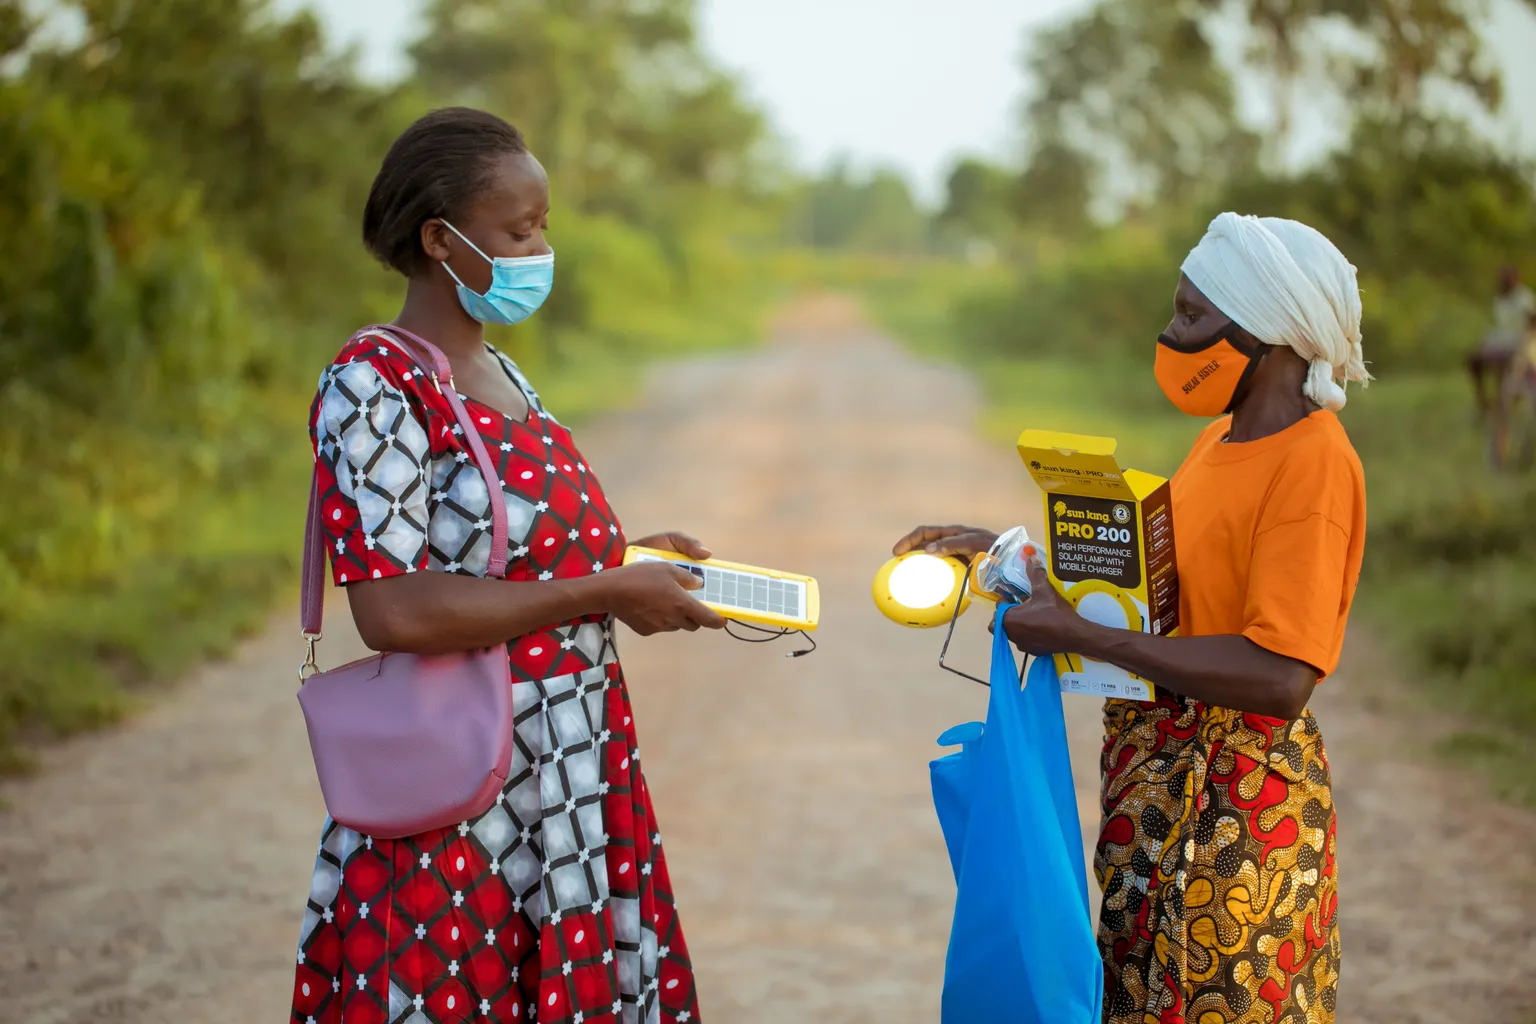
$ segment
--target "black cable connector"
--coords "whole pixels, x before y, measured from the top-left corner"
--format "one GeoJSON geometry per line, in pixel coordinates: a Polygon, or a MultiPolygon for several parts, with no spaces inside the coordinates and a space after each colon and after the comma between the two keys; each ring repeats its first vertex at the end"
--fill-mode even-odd
{"type": "Polygon", "coordinates": [[[797,633],[809,643],[810,647],[791,652],[785,655],[788,658],[798,658],[814,652],[818,647],[812,636],[803,630],[794,630],[782,628],[776,630],[734,620],[726,620],[725,631],[734,639],[751,643],[766,643],[797,633]],[[759,638],[741,636],[732,631],[733,625],[766,635],[759,638]]]}

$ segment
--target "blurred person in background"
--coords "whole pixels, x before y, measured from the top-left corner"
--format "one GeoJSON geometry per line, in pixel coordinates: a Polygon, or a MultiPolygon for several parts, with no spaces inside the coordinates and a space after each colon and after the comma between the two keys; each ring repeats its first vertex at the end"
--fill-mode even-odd
{"type": "Polygon", "coordinates": [[[1516,354],[1525,341],[1530,323],[1536,314],[1536,296],[1521,282],[1518,269],[1511,265],[1500,269],[1492,311],[1492,329],[1484,335],[1475,351],[1468,357],[1467,364],[1472,380],[1479,414],[1487,415],[1500,391],[1504,376],[1516,354]]]}
{"type": "MultiPolygon", "coordinates": [[[[1051,585],[1042,564],[1032,566],[1033,596],[1007,613],[1003,624],[1014,645],[1034,656],[1071,652],[1115,664],[1156,684],[1155,702],[1105,701],[1101,818],[1094,868],[1102,891],[1098,939],[1106,970],[1105,1020],[1114,1024],[1267,1024],[1278,1020],[1332,1024],[1340,962],[1335,864],[1335,817],[1329,766],[1317,722],[1306,706],[1315,688],[1337,665],[1361,565],[1366,530],[1362,466],[1335,413],[1346,402],[1342,382],[1368,380],[1361,347],[1361,307],[1355,269],[1324,236],[1301,223],[1224,213],[1183,264],[1171,323],[1157,340],[1154,375],[1170,401],[1189,415],[1218,418],[1204,430],[1171,483],[1180,591],[1180,636],[1162,636],[1105,627],[1081,618],[1051,585]]],[[[919,527],[894,545],[898,554],[914,549],[971,557],[989,549],[997,534],[979,527],[919,527]]]]}
{"type": "MultiPolygon", "coordinates": [[[[538,310],[553,283],[549,181],[516,128],[485,112],[447,108],[422,117],[392,145],[373,184],[362,220],[368,251],[406,278],[404,305],[393,325],[430,341],[448,356],[454,375],[441,385],[458,390],[503,476],[494,499],[506,501],[509,523],[506,579],[488,579],[491,498],[447,399],[389,332],[360,331],[321,375],[310,424],[335,583],[345,587],[359,632],[373,650],[432,654],[506,645],[514,682],[516,737],[508,780],[496,805],[475,820],[399,840],[374,839],[326,819],[302,925],[291,1019],[297,1024],[348,1024],[353,1021],[697,1022],[694,981],[639,756],[630,703],[613,645],[615,619],[641,633],[721,627],[724,621],[687,593],[698,585],[688,573],[664,562],[621,566],[627,539],[592,469],[513,361],[484,340],[484,324],[517,324],[538,310]]],[[[665,532],[636,543],[707,558],[703,545],[682,534],[665,532]]]]}
{"type": "MultiPolygon", "coordinates": [[[[1518,335],[1518,342],[1513,351],[1509,365],[1504,375],[1503,387],[1501,391],[1501,402],[1506,403],[1505,410],[1512,396],[1530,387],[1530,383],[1536,375],[1536,301],[1531,301],[1528,305],[1522,328],[1518,335]]],[[[1512,314],[1510,320],[1515,321],[1512,314]]]]}

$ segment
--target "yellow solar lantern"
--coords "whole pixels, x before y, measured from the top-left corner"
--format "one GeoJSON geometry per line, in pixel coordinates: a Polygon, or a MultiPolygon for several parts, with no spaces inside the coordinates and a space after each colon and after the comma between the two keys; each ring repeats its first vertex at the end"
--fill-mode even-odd
{"type": "Polygon", "coordinates": [[[940,556],[921,551],[912,551],[889,560],[878,571],[873,582],[872,593],[877,607],[892,621],[914,628],[931,628],[945,625],[970,605],[966,582],[968,568],[963,560],[950,556],[940,556]]]}
{"type": "MultiPolygon", "coordinates": [[[[915,628],[949,627],[937,661],[941,669],[986,686],[990,681],[949,666],[945,661],[959,616],[969,608],[973,596],[996,605],[1001,600],[1019,601],[1029,594],[1032,587],[1016,578],[1019,571],[1009,560],[1038,560],[1040,552],[1020,525],[1000,535],[989,551],[966,562],[962,559],[915,550],[888,560],[878,571],[872,585],[873,600],[884,615],[896,623],[915,628]]],[[[1096,581],[1088,581],[1077,600],[1084,601],[1089,612],[1113,619],[1136,615],[1135,604],[1114,592],[1101,592],[1096,581]]]]}

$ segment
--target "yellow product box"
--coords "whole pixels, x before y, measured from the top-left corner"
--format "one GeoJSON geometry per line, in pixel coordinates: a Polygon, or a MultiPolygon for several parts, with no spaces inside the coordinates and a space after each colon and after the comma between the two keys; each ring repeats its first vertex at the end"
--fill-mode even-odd
{"type": "MultiPolygon", "coordinates": [[[[1163,635],[1177,635],[1179,598],[1169,483],[1165,478],[1133,469],[1122,469],[1115,459],[1115,439],[1043,430],[1025,430],[1018,439],[1017,450],[1044,495],[1048,573],[1054,586],[1084,617],[1101,624],[1163,635]]],[[[1157,697],[1152,683],[1124,669],[1075,654],[1056,655],[1062,691],[1143,701],[1157,697]]]]}

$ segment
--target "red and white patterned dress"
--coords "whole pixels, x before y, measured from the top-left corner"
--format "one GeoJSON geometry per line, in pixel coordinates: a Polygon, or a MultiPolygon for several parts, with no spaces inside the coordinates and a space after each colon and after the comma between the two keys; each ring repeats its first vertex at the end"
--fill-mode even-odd
{"type": "MultiPolygon", "coordinates": [[[[657,1024],[699,1020],[693,974],[675,909],[651,801],[642,775],[631,709],[606,616],[555,625],[507,644],[514,679],[515,749],[507,782],[496,804],[477,819],[398,840],[372,839],[326,819],[301,932],[291,1018],[292,1024],[444,1024],[463,1021],[657,1024]]],[[[338,583],[427,570],[484,576],[491,542],[488,492],[446,399],[401,351],[376,335],[355,337],[322,375],[311,416],[333,572],[338,583]]],[[[463,395],[500,472],[509,521],[508,580],[531,581],[585,576],[620,564],[625,544],[622,528],[569,433],[546,410],[514,362],[496,353],[531,408],[524,423],[463,395]]]]}

